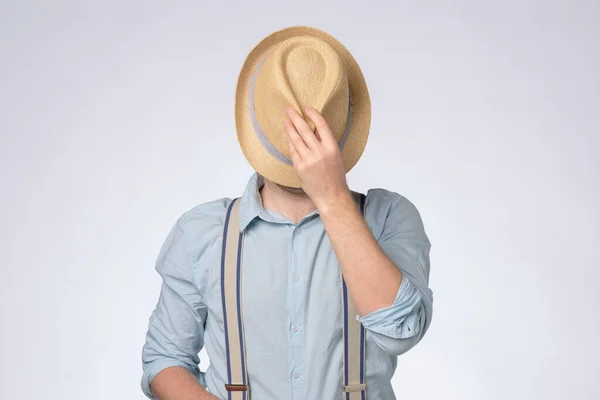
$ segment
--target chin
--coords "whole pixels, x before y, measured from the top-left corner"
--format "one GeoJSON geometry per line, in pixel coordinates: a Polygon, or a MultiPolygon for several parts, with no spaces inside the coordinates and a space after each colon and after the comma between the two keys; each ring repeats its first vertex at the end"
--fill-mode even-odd
{"type": "Polygon", "coordinates": [[[277,186],[281,188],[283,190],[289,193],[298,195],[302,195],[306,194],[304,190],[301,188],[295,188],[277,184],[277,186]]]}

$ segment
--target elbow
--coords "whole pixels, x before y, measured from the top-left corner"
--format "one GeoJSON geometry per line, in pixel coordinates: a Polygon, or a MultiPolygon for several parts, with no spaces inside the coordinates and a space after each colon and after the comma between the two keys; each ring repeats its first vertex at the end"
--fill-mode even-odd
{"type": "Polygon", "coordinates": [[[420,332],[412,336],[404,337],[396,337],[390,336],[376,332],[371,332],[371,336],[376,345],[389,354],[395,356],[399,356],[407,352],[418,344],[423,336],[420,332]]]}
{"type": "Polygon", "coordinates": [[[199,379],[200,371],[197,362],[190,357],[180,354],[173,349],[160,345],[160,343],[149,340],[145,344],[142,350],[142,356],[141,358],[143,371],[141,381],[141,388],[143,393],[150,399],[155,399],[151,390],[151,384],[154,378],[162,371],[171,367],[182,367],[189,371],[199,379]]]}
{"type": "Polygon", "coordinates": [[[412,311],[400,318],[394,318],[390,315],[391,318],[381,319],[374,321],[366,320],[364,324],[366,329],[370,331],[371,336],[374,342],[384,351],[389,354],[396,356],[402,355],[417,345],[424,336],[428,328],[431,317],[431,306],[428,307],[421,301],[412,311]]]}
{"type": "Polygon", "coordinates": [[[143,393],[150,399],[155,399],[152,393],[151,386],[153,380],[160,372],[168,368],[175,367],[179,367],[184,368],[193,374],[197,378],[199,378],[200,372],[197,367],[193,367],[183,361],[165,356],[166,357],[160,357],[149,360],[143,359],[142,365],[143,367],[143,372],[141,382],[141,388],[143,393]]]}

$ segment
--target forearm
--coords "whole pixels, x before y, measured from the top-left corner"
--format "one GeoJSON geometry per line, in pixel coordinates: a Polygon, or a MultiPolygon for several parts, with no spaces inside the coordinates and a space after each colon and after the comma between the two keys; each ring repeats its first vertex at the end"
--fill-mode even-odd
{"type": "Polygon", "coordinates": [[[217,400],[217,398],[208,393],[200,384],[194,375],[189,371],[182,367],[170,367],[163,370],[155,376],[151,383],[151,387],[152,393],[156,399],[161,400],[217,400]]]}
{"type": "Polygon", "coordinates": [[[403,278],[402,273],[398,267],[390,260],[377,243],[360,213],[349,192],[343,192],[335,202],[322,206],[319,211],[327,233],[339,262],[345,282],[361,316],[365,315],[393,304],[403,278]]]}

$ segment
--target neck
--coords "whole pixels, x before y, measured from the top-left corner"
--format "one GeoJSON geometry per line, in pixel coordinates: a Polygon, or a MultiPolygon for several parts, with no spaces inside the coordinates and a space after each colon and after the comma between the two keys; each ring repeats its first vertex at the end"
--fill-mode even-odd
{"type": "Polygon", "coordinates": [[[275,183],[265,178],[264,183],[260,191],[264,208],[276,212],[297,223],[305,216],[314,211],[316,207],[310,198],[302,191],[292,191],[282,187],[275,183]]]}

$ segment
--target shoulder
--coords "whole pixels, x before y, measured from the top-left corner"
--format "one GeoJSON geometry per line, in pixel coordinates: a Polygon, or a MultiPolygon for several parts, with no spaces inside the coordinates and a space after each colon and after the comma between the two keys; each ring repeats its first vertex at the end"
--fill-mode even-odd
{"type": "Polygon", "coordinates": [[[178,228],[184,231],[189,231],[193,232],[198,230],[202,231],[209,227],[218,226],[222,227],[224,222],[227,209],[231,203],[232,199],[230,198],[223,198],[197,205],[183,213],[177,220],[177,224],[178,228]]]}
{"type": "Polygon", "coordinates": [[[380,188],[369,189],[366,195],[365,206],[365,218],[373,233],[378,238],[387,230],[401,230],[417,228],[422,231],[422,222],[420,214],[416,207],[411,201],[401,194],[388,190],[380,188]]]}
{"type": "Polygon", "coordinates": [[[398,193],[380,188],[374,188],[368,190],[366,197],[365,208],[370,208],[371,210],[381,214],[389,215],[391,213],[418,213],[416,206],[404,196],[398,193]]]}
{"type": "Polygon", "coordinates": [[[215,246],[220,242],[226,211],[232,200],[229,198],[223,198],[197,205],[183,213],[176,221],[173,225],[162,247],[157,260],[157,269],[161,269],[165,268],[166,264],[177,264],[184,265],[191,261],[197,260],[206,250],[215,246]]]}
{"type": "Polygon", "coordinates": [[[223,228],[227,210],[233,199],[229,198],[223,198],[200,204],[183,213],[176,222],[176,228],[185,239],[187,245],[192,246],[199,249],[203,247],[212,245],[221,238],[223,228]]]}

